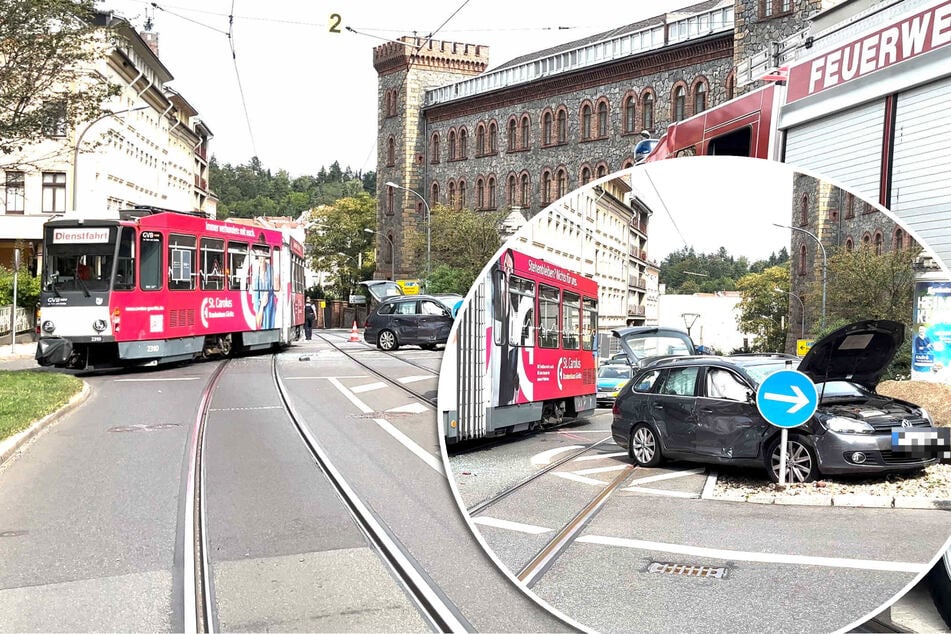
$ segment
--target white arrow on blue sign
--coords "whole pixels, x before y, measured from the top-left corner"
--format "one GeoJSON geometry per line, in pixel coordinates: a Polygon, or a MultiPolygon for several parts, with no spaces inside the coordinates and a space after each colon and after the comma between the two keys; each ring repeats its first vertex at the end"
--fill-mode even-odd
{"type": "Polygon", "coordinates": [[[782,428],[794,428],[808,421],[814,414],[818,406],[818,394],[814,383],[806,374],[793,370],[780,370],[770,375],[759,385],[756,395],[756,405],[763,418],[772,425],[782,428]]]}

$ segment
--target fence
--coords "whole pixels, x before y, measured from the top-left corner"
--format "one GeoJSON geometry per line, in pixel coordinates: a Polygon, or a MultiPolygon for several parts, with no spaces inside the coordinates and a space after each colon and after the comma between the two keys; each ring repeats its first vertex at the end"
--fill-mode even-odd
{"type": "MultiPolygon", "coordinates": [[[[17,333],[32,332],[35,326],[34,321],[34,311],[25,307],[17,306],[15,327],[17,333]]],[[[4,334],[9,335],[11,326],[11,317],[12,305],[0,306],[0,337],[4,334]]]]}

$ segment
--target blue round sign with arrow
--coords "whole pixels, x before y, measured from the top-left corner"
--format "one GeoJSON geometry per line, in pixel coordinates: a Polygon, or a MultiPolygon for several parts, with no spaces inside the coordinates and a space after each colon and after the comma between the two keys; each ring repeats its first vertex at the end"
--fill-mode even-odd
{"type": "Polygon", "coordinates": [[[768,376],[759,386],[756,393],[756,405],[763,418],[772,425],[782,428],[793,428],[803,424],[813,416],[818,406],[818,394],[814,383],[806,374],[793,370],[780,370],[768,376]]]}

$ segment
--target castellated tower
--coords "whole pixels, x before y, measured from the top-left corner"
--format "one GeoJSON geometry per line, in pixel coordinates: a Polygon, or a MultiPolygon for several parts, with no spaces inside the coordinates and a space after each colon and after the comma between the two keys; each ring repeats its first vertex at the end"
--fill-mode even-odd
{"type": "Polygon", "coordinates": [[[411,192],[387,186],[388,181],[412,190],[430,202],[424,167],[428,158],[426,121],[423,112],[425,95],[427,90],[459,81],[483,73],[488,64],[488,47],[477,45],[406,36],[374,48],[374,66],[378,74],[378,159],[377,164],[378,232],[376,277],[388,278],[392,264],[397,279],[415,279],[425,276],[426,261],[417,262],[407,250],[407,238],[414,231],[424,236],[426,232],[426,208],[420,199],[411,192]]]}

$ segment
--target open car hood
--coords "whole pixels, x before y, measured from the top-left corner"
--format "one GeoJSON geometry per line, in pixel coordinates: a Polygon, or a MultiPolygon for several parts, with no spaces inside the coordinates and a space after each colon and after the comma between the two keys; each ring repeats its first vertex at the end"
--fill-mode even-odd
{"type": "Polygon", "coordinates": [[[798,370],[806,374],[815,382],[830,380],[848,380],[873,390],[904,340],[904,325],[898,322],[887,320],[864,320],[847,325],[831,333],[814,344],[798,366],[798,370]]]}
{"type": "Polygon", "coordinates": [[[658,326],[633,326],[611,330],[612,334],[619,339],[620,345],[634,367],[640,367],[656,357],[692,355],[698,354],[693,343],[686,331],[677,328],[658,326]]]}

